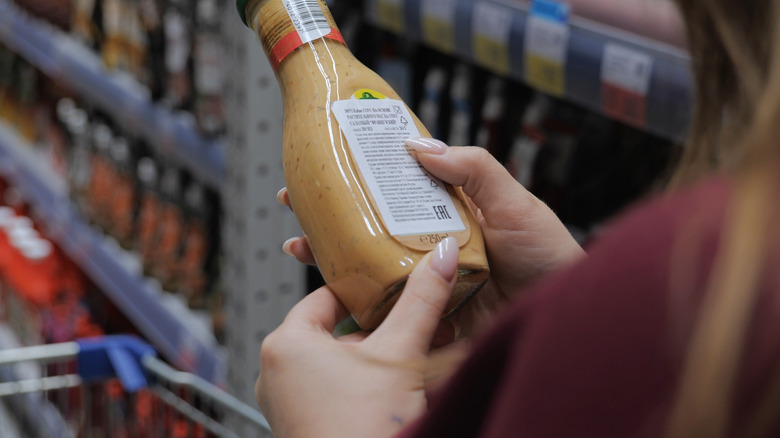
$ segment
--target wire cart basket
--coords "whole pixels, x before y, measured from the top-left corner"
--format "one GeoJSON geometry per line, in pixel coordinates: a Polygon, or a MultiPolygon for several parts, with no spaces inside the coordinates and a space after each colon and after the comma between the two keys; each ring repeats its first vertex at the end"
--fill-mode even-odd
{"type": "Polygon", "coordinates": [[[4,438],[83,438],[102,438],[163,437],[167,438],[254,437],[270,437],[270,429],[266,420],[260,412],[196,375],[175,370],[157,357],[152,347],[132,336],[108,336],[63,343],[0,350],[0,410],[0,435],[4,438]]]}

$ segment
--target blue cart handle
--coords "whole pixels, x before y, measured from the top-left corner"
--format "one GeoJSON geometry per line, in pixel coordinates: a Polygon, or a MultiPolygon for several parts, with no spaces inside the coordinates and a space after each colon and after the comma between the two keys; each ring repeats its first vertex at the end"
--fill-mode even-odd
{"type": "Polygon", "coordinates": [[[132,393],[149,386],[142,363],[144,356],[157,356],[154,348],[134,336],[122,335],[112,335],[99,337],[81,339],[76,341],[79,346],[79,351],[77,355],[78,373],[85,382],[101,380],[116,376],[120,381],[125,391],[132,393]]]}

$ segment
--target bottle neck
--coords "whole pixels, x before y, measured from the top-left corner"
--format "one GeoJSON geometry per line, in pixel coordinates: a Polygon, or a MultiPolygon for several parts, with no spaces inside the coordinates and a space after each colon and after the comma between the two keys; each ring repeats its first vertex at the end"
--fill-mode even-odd
{"type": "Polygon", "coordinates": [[[334,20],[324,0],[255,0],[248,3],[247,10],[247,16],[250,24],[260,40],[274,71],[278,73],[282,63],[288,63],[293,53],[300,47],[320,40],[327,45],[329,50],[349,52],[334,20]]]}

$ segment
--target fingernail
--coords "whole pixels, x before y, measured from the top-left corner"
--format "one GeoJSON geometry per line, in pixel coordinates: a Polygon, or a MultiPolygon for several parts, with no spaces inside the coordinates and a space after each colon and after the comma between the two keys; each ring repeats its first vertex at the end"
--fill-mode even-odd
{"type": "Polygon", "coordinates": [[[459,249],[455,237],[447,237],[438,244],[434,250],[431,260],[431,266],[440,276],[448,281],[454,278],[457,271],[458,257],[459,249]]]}
{"type": "Polygon", "coordinates": [[[291,248],[292,244],[295,242],[296,238],[290,238],[283,243],[282,250],[284,253],[290,256],[294,256],[293,255],[291,248]]]}
{"type": "Polygon", "coordinates": [[[441,155],[447,151],[448,147],[445,143],[439,140],[431,138],[410,138],[405,141],[406,146],[417,152],[441,155]]]}
{"type": "Polygon", "coordinates": [[[284,193],[286,190],[286,188],[283,188],[279,190],[276,196],[277,199],[279,203],[284,204],[284,193]]]}

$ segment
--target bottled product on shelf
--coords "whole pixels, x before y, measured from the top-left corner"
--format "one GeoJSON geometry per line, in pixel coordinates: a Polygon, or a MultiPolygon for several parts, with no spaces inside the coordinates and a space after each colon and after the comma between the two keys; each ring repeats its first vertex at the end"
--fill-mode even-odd
{"type": "Polygon", "coordinates": [[[444,90],[446,83],[446,74],[443,68],[434,66],[426,74],[423,86],[423,97],[419,104],[418,111],[421,120],[424,125],[428,127],[432,136],[439,139],[443,138],[443,130],[442,111],[444,90]]]}
{"type": "Polygon", "coordinates": [[[474,144],[484,148],[496,156],[498,146],[502,140],[501,135],[501,123],[505,116],[506,104],[505,93],[507,88],[502,78],[494,76],[489,79],[487,87],[486,96],[480,114],[480,118],[474,144]]]}
{"type": "Polygon", "coordinates": [[[218,12],[226,4],[227,0],[78,0],[70,1],[14,0],[17,4],[30,15],[53,24],[93,51],[101,59],[106,71],[125,74],[135,79],[149,99],[169,109],[190,116],[202,137],[210,139],[220,139],[226,134],[222,93],[225,64],[222,60],[224,51],[221,25],[218,12]]]}
{"type": "Polygon", "coordinates": [[[224,0],[198,0],[196,7],[196,22],[193,52],[194,113],[201,131],[208,137],[217,137],[225,134],[226,125],[223,100],[222,96],[225,72],[223,55],[225,48],[220,26],[220,7],[225,7],[224,0]]]}
{"type": "Polygon", "coordinates": [[[449,90],[451,111],[448,134],[445,141],[452,145],[467,145],[472,144],[472,119],[471,88],[472,84],[470,67],[460,62],[455,69],[454,75],[449,90]]]}

